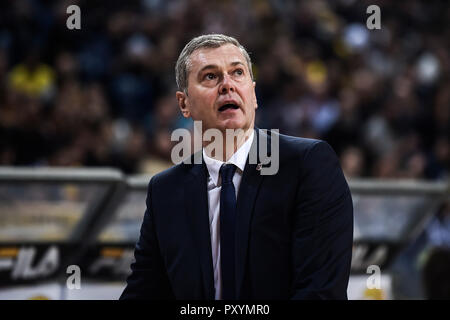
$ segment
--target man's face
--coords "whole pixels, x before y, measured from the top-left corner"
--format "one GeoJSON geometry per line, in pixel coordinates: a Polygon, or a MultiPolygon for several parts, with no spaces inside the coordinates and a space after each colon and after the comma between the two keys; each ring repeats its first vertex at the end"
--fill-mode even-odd
{"type": "Polygon", "coordinates": [[[230,44],[225,44],[218,48],[204,48],[194,51],[190,57],[190,67],[188,77],[188,84],[187,95],[183,92],[178,91],[176,95],[181,110],[185,117],[191,117],[197,121],[201,120],[203,129],[216,128],[223,132],[227,129],[241,129],[245,131],[253,128],[257,105],[255,91],[255,84],[251,78],[245,58],[237,46],[230,44]]]}

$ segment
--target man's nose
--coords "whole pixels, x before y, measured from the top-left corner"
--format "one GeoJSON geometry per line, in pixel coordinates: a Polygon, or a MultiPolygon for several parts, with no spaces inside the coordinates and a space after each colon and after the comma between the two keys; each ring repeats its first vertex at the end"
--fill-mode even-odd
{"type": "Polygon", "coordinates": [[[225,94],[231,91],[232,92],[236,91],[235,90],[235,85],[233,81],[230,76],[226,74],[227,75],[224,75],[222,82],[219,87],[219,93],[224,94],[225,94]]]}

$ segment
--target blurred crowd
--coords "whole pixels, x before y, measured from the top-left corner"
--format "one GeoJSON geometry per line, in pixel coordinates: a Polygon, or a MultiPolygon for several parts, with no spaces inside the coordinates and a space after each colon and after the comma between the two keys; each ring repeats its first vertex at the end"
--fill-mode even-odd
{"type": "Polygon", "coordinates": [[[223,33],[236,37],[248,50],[253,61],[258,103],[256,125],[261,128],[276,128],[285,134],[327,140],[338,154],[346,177],[413,178],[439,180],[448,178],[450,170],[449,140],[450,84],[450,7],[446,1],[366,1],[344,0],[329,1],[213,0],[209,1],[189,0],[184,1],[144,0],[114,1],[81,0],[55,1],[16,0],[0,3],[0,165],[53,166],[114,166],[128,173],[154,173],[170,166],[171,132],[177,128],[192,128],[192,122],[181,117],[175,98],[176,87],[174,69],[179,52],[192,37],[207,33],[223,33]],[[381,9],[381,30],[368,30],[366,7],[376,3],[381,9]],[[66,25],[68,6],[73,4],[81,7],[81,30],[69,30],[66,25]]]}

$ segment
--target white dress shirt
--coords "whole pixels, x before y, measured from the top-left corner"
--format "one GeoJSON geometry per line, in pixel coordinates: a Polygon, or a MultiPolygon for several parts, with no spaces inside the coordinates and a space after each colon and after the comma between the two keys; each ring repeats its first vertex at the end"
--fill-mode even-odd
{"type": "MultiPolygon", "coordinates": [[[[211,241],[214,275],[215,297],[216,300],[221,300],[221,289],[222,283],[221,276],[220,243],[220,205],[221,181],[219,171],[224,162],[211,158],[206,155],[205,149],[203,149],[203,158],[207,167],[209,175],[207,179],[208,200],[209,218],[211,241]]],[[[239,188],[249,151],[251,147],[254,136],[254,130],[247,140],[231,157],[226,163],[234,164],[237,168],[233,178],[233,182],[235,189],[237,199],[239,188]]]]}

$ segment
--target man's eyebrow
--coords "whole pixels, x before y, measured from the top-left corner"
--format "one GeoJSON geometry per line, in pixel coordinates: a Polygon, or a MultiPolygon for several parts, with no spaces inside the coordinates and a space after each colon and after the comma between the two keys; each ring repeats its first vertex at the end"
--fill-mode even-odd
{"type": "Polygon", "coordinates": [[[245,64],[244,63],[240,61],[235,61],[237,62],[232,62],[231,65],[233,66],[240,65],[238,64],[245,66],[245,64]]]}
{"type": "MultiPolygon", "coordinates": [[[[214,64],[210,64],[208,65],[207,65],[201,68],[198,73],[202,73],[204,70],[211,69],[217,69],[218,67],[218,66],[214,64]]],[[[236,61],[229,64],[232,66],[241,65],[245,66],[243,62],[240,61],[236,61]]]]}
{"type": "Polygon", "coordinates": [[[217,69],[218,67],[217,65],[211,64],[209,65],[207,65],[200,69],[198,73],[200,73],[207,69],[217,69]]]}

